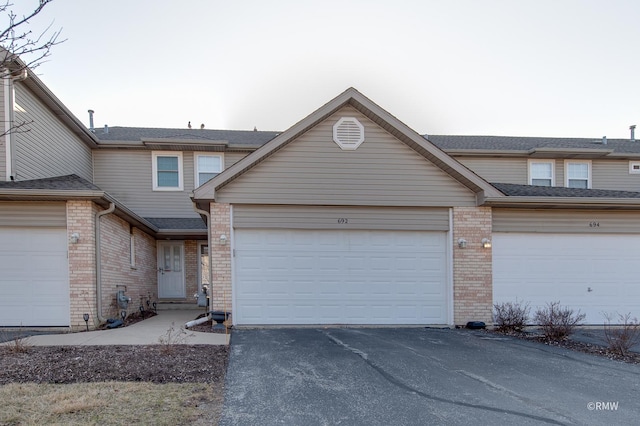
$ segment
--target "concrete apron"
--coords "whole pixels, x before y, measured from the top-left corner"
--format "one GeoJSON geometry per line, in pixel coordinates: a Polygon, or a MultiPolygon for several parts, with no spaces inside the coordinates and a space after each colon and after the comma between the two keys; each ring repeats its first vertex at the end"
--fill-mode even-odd
{"type": "MultiPolygon", "coordinates": [[[[229,341],[229,335],[204,332],[196,332],[185,329],[186,334],[180,334],[181,330],[185,323],[194,319],[200,313],[193,310],[162,310],[155,316],[132,325],[115,329],[61,334],[37,335],[28,337],[27,344],[34,346],[89,346],[112,345],[154,345],[161,344],[161,339],[167,340],[169,336],[169,331],[172,327],[170,341],[176,344],[199,345],[227,345],[229,341]]],[[[0,344],[1,345],[12,345],[11,341],[0,344]]]]}

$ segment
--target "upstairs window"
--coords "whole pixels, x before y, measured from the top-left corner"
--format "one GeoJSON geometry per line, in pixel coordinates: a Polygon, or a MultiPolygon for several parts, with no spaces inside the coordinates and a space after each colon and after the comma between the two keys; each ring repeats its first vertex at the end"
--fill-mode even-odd
{"type": "Polygon", "coordinates": [[[205,183],[223,171],[223,159],[222,155],[211,155],[197,154],[195,157],[195,165],[196,175],[195,177],[196,187],[198,187],[205,183]]]}
{"type": "Polygon", "coordinates": [[[152,153],[153,165],[153,190],[162,191],[174,191],[183,190],[182,154],[181,152],[168,152],[160,151],[152,153]]]}
{"type": "Polygon", "coordinates": [[[571,188],[582,188],[584,189],[591,188],[591,163],[587,161],[565,161],[566,187],[571,188]]]}
{"type": "Polygon", "coordinates": [[[554,186],[554,161],[529,161],[529,184],[537,186],[547,186],[549,187],[554,186]]]}

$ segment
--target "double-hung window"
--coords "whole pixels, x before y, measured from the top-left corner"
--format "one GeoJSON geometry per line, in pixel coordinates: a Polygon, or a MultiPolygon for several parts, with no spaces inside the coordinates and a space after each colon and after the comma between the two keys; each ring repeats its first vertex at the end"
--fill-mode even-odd
{"type": "Polygon", "coordinates": [[[591,161],[565,161],[565,170],[566,180],[565,185],[569,188],[582,188],[584,189],[591,188],[591,161]]]}
{"type": "Polygon", "coordinates": [[[217,175],[222,172],[223,166],[223,159],[222,155],[196,154],[195,157],[195,170],[196,172],[195,177],[196,187],[200,186],[217,175]]]}
{"type": "Polygon", "coordinates": [[[160,191],[178,191],[183,190],[182,152],[157,151],[152,153],[153,190],[160,191]]]}
{"type": "Polygon", "coordinates": [[[529,185],[542,186],[554,186],[554,167],[555,165],[553,160],[529,160],[529,185]]]}

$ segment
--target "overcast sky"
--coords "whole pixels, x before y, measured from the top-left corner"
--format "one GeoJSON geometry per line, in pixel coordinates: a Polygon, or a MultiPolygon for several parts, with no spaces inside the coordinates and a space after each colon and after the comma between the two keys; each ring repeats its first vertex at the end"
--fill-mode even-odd
{"type": "MultiPolygon", "coordinates": [[[[354,87],[421,134],[458,134],[628,138],[630,124],[640,124],[640,0],[567,1],[551,0],[378,1],[374,0],[267,1],[169,0],[55,0],[29,25],[35,33],[53,21],[53,28],[62,27],[66,42],[54,48],[50,59],[35,71],[69,109],[88,125],[88,108],[94,109],[96,126],[185,127],[188,121],[208,128],[285,130],[349,87],[354,87]]],[[[38,0],[14,0],[16,12],[38,0]]]]}

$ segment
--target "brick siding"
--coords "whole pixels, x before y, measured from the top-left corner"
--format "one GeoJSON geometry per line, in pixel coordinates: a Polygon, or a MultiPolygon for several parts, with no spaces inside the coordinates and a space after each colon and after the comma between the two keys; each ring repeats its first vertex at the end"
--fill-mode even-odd
{"type": "Polygon", "coordinates": [[[492,248],[482,248],[482,238],[492,238],[492,217],[491,208],[485,207],[454,207],[453,212],[453,292],[454,324],[463,325],[470,321],[483,321],[488,324],[492,322],[492,248]],[[458,248],[458,241],[461,237],[467,241],[467,248],[458,248]]]}
{"type": "Polygon", "coordinates": [[[212,309],[232,311],[231,294],[231,219],[231,210],[229,204],[211,203],[210,206],[211,224],[210,228],[212,247],[210,248],[211,252],[213,269],[213,279],[212,288],[210,292],[211,296],[212,309]],[[227,236],[227,244],[220,243],[220,236],[223,234],[227,236]]]}
{"type": "MultiPolygon", "coordinates": [[[[102,317],[119,317],[120,309],[116,305],[116,291],[126,286],[126,295],[132,299],[128,306],[127,314],[137,311],[143,296],[145,308],[148,296],[153,301],[157,300],[157,267],[155,239],[137,228],[131,228],[127,222],[113,214],[101,216],[102,317]],[[130,235],[134,232],[135,266],[130,265],[130,235]]],[[[69,244],[70,299],[71,303],[70,316],[71,330],[85,329],[83,313],[90,313],[90,328],[95,328],[98,324],[98,318],[96,314],[95,225],[95,214],[102,209],[90,201],[67,201],[67,227],[69,236],[74,232],[81,234],[78,244],[69,244]]]]}

